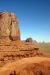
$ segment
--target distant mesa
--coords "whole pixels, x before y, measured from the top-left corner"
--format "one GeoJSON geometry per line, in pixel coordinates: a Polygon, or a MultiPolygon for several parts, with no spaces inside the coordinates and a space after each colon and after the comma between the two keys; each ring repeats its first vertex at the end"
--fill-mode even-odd
{"type": "Polygon", "coordinates": [[[26,39],[25,42],[33,42],[33,39],[30,37],[26,39]]]}
{"type": "Polygon", "coordinates": [[[1,39],[8,40],[14,40],[12,41],[20,40],[20,30],[18,24],[18,20],[15,14],[14,13],[6,12],[0,12],[0,41],[1,39]]]}

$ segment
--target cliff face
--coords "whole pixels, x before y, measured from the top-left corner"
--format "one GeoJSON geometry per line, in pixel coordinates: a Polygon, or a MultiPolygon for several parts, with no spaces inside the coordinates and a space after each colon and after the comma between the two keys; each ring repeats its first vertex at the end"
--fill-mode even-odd
{"type": "Polygon", "coordinates": [[[20,31],[18,25],[18,21],[16,15],[14,13],[4,12],[0,12],[0,39],[9,40],[7,39],[15,41],[18,40],[20,40],[20,31]]]}

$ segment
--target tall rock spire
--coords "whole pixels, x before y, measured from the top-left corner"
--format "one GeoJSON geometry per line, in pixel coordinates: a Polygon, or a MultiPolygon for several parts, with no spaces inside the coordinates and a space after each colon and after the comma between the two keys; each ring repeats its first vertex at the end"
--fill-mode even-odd
{"type": "Polygon", "coordinates": [[[0,12],[0,40],[3,39],[6,41],[9,39],[10,40],[15,41],[20,40],[20,32],[18,24],[18,20],[15,14],[14,13],[6,12],[0,12]]]}

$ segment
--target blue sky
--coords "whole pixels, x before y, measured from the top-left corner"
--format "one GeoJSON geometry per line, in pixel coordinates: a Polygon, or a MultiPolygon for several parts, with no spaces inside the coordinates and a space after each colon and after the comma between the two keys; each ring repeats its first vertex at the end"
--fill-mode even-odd
{"type": "Polygon", "coordinates": [[[35,40],[40,41],[50,42],[50,0],[0,0],[0,11],[6,11],[11,12],[15,12],[18,18],[19,22],[20,32],[21,30],[20,34],[21,32],[21,39],[23,40],[29,37],[31,37],[35,40]]]}

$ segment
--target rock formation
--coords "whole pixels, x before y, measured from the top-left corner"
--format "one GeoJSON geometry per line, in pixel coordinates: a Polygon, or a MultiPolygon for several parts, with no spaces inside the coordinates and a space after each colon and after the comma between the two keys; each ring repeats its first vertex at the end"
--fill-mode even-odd
{"type": "Polygon", "coordinates": [[[7,41],[8,40],[14,40],[12,41],[20,40],[20,33],[18,25],[18,20],[15,14],[14,13],[4,12],[0,12],[0,40],[3,39],[7,41]]]}
{"type": "Polygon", "coordinates": [[[33,42],[32,38],[28,38],[24,41],[29,42],[33,42]]]}
{"type": "Polygon", "coordinates": [[[4,12],[0,12],[0,75],[50,75],[50,58],[47,58],[50,56],[46,56],[43,52],[40,51],[39,45],[38,47],[36,41],[35,42],[31,39],[33,38],[28,38],[24,41],[20,40],[20,31],[18,25],[18,20],[15,14],[14,13],[4,12]],[[44,66],[43,63],[43,61],[44,62],[44,66]],[[46,64],[47,62],[47,65],[45,65],[46,64]]]}

